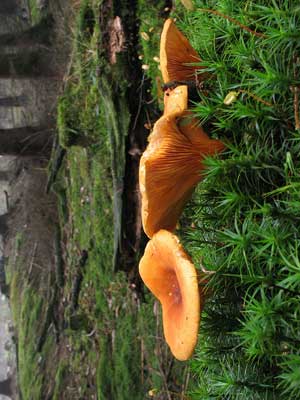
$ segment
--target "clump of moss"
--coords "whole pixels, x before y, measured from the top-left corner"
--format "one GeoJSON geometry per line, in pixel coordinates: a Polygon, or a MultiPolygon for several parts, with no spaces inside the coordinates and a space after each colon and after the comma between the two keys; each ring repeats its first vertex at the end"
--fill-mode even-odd
{"type": "Polygon", "coordinates": [[[152,96],[158,103],[161,107],[163,104],[162,91],[161,89],[162,81],[159,63],[159,48],[160,36],[164,21],[164,19],[168,14],[171,8],[166,6],[167,2],[164,0],[154,1],[145,1],[143,0],[139,2],[138,8],[138,12],[140,24],[139,29],[139,34],[140,52],[139,56],[141,63],[141,65],[144,70],[145,77],[151,80],[151,92],[152,96]]]}
{"type": "Polygon", "coordinates": [[[79,143],[80,135],[80,126],[79,119],[77,113],[79,104],[76,104],[76,97],[72,95],[72,103],[68,96],[63,96],[59,99],[58,103],[57,114],[57,122],[59,141],[62,147],[66,148],[79,143]]]}
{"type": "Polygon", "coordinates": [[[192,366],[200,382],[191,396],[195,399],[274,399],[287,398],[294,400],[299,399],[299,313],[298,300],[300,287],[299,270],[299,182],[300,170],[299,156],[300,143],[297,89],[299,85],[299,8],[296,1],[259,1],[195,0],[195,11],[182,14],[177,24],[187,35],[203,60],[202,64],[209,76],[205,83],[207,90],[199,93],[200,99],[194,110],[211,135],[218,136],[227,144],[227,150],[220,159],[206,159],[207,172],[190,207],[186,210],[184,240],[194,259],[200,259],[205,269],[212,271],[210,282],[211,297],[207,299],[201,322],[199,346],[192,366]]]}

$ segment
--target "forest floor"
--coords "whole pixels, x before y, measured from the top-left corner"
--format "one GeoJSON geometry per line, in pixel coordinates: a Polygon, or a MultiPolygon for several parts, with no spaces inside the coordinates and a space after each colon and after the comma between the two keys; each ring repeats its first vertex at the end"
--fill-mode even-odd
{"type": "MultiPolygon", "coordinates": [[[[137,182],[138,159],[145,146],[149,128],[159,114],[158,102],[151,97],[157,89],[142,72],[140,58],[144,52],[154,76],[159,76],[158,65],[152,58],[157,54],[159,37],[168,2],[118,2],[95,0],[64,1],[53,0],[48,11],[54,18],[54,37],[51,51],[55,54],[54,66],[57,70],[57,124],[58,136],[54,144],[50,165],[47,158],[23,159],[16,164],[11,186],[9,231],[5,252],[9,259],[7,273],[10,285],[10,298],[16,327],[20,389],[23,400],[66,399],[141,400],[149,398],[160,400],[186,399],[190,380],[188,364],[175,361],[163,339],[160,306],[142,287],[137,271],[138,262],[146,242],[141,226],[137,182]],[[141,32],[147,28],[152,40],[141,43],[141,32]],[[46,193],[47,183],[52,186],[50,192],[46,193]]],[[[35,0],[30,0],[32,20],[35,24],[40,18],[35,0]]]]}
{"type": "MultiPolygon", "coordinates": [[[[6,244],[7,272],[10,288],[10,298],[16,329],[20,389],[23,400],[175,400],[224,398],[229,399],[299,399],[299,319],[298,315],[299,279],[299,165],[298,58],[297,26],[300,7],[289,2],[268,4],[249,2],[166,0],[52,0],[48,12],[54,16],[53,65],[57,85],[53,122],[54,138],[51,157],[18,160],[11,184],[9,233],[6,244]],[[159,63],[159,43],[163,21],[169,16],[176,18],[176,25],[188,38],[202,60],[203,75],[193,111],[203,129],[226,145],[227,150],[219,156],[205,158],[203,177],[179,221],[176,234],[198,269],[205,274],[205,307],[202,313],[198,344],[191,362],[177,362],[165,343],[161,321],[161,308],[143,285],[138,274],[138,264],[147,240],[141,228],[139,196],[137,181],[139,159],[154,123],[160,117],[163,96],[159,63]]],[[[32,21],[35,25],[43,15],[39,10],[40,0],[29,0],[32,21]]]]}

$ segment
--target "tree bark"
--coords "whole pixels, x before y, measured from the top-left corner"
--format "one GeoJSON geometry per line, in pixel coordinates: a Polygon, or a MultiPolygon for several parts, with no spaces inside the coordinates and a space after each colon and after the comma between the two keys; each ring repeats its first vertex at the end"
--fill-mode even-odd
{"type": "Polygon", "coordinates": [[[3,395],[8,396],[12,396],[12,389],[11,387],[12,383],[11,378],[8,378],[0,382],[0,394],[3,395]]]}
{"type": "Polygon", "coordinates": [[[7,231],[7,226],[8,214],[6,213],[1,215],[0,216],[0,234],[1,236],[5,236],[5,235],[7,231]]]}
{"type": "Polygon", "coordinates": [[[0,53],[0,78],[7,78],[30,77],[32,78],[40,76],[49,77],[54,76],[51,60],[52,60],[53,54],[48,51],[45,51],[39,48],[31,48],[27,49],[21,48],[16,48],[16,52],[11,54],[0,53]]]}
{"type": "Polygon", "coordinates": [[[49,16],[44,18],[37,24],[23,31],[19,31],[11,33],[5,33],[0,35],[0,47],[7,46],[30,47],[36,46],[38,44],[50,45],[50,34],[51,28],[53,24],[53,19],[49,16]]]}
{"type": "Polygon", "coordinates": [[[4,97],[0,98],[0,107],[17,107],[24,106],[27,102],[27,97],[24,95],[20,95],[18,96],[4,97]]]}
{"type": "Polygon", "coordinates": [[[7,171],[0,171],[0,181],[8,181],[9,179],[10,173],[7,171]]]}
{"type": "Polygon", "coordinates": [[[23,156],[30,156],[40,154],[48,154],[50,147],[51,149],[52,134],[52,130],[47,127],[23,127],[25,128],[4,129],[0,129],[0,155],[23,156]]]}
{"type": "Polygon", "coordinates": [[[0,14],[4,15],[5,16],[15,15],[16,14],[18,10],[18,6],[16,1],[14,0],[1,0],[0,5],[0,14]]]}
{"type": "MultiPolygon", "coordinates": [[[[8,297],[9,297],[9,286],[6,281],[5,264],[5,259],[2,255],[0,258],[0,294],[2,294],[8,297]]],[[[0,393],[1,395],[1,391],[0,389],[0,393]]]]}

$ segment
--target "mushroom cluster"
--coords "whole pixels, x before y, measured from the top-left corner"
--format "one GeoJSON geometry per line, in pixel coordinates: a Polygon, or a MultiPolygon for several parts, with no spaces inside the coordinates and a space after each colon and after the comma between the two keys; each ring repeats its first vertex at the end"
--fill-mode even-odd
{"type": "Polygon", "coordinates": [[[196,270],[191,260],[182,247],[173,232],[185,205],[191,196],[197,184],[201,179],[204,168],[203,161],[206,156],[215,154],[224,150],[224,144],[218,140],[210,139],[188,109],[188,87],[186,83],[194,79],[200,67],[196,65],[201,59],[182,33],[176,27],[173,20],[169,19],[165,22],[161,37],[160,50],[161,69],[164,83],[169,84],[164,94],[164,113],[154,125],[153,130],[148,139],[148,145],[140,160],[139,181],[142,204],[141,209],[143,229],[150,239],[140,263],[139,269],[141,277],[145,284],[158,299],[162,305],[164,334],[167,342],[174,356],[180,360],[187,360],[192,354],[196,343],[200,317],[200,295],[196,270]]]}

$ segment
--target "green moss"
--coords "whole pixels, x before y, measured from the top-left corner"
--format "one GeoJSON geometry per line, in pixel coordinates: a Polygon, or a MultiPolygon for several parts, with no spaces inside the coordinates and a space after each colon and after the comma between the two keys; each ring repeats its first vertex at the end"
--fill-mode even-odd
{"type": "MultiPolygon", "coordinates": [[[[147,398],[147,392],[154,388],[165,396],[164,368],[171,363],[171,357],[162,340],[157,344],[156,335],[162,336],[161,317],[158,321],[153,314],[153,299],[147,296],[147,303],[141,304],[124,273],[115,272],[118,261],[115,256],[121,236],[122,189],[125,165],[125,147],[130,121],[128,102],[127,60],[124,55],[117,56],[117,63],[111,68],[103,55],[101,27],[99,23],[101,2],[88,0],[82,2],[74,33],[74,56],[69,80],[58,107],[58,124],[60,143],[67,148],[66,157],[57,184],[59,193],[63,193],[60,203],[61,229],[64,235],[66,271],[64,288],[61,296],[66,299],[70,298],[76,275],[82,272],[82,280],[77,309],[72,311],[68,305],[63,312],[69,327],[64,331],[65,339],[72,350],[68,357],[68,374],[58,372],[55,393],[60,390],[62,398],[68,393],[64,383],[76,375],[76,386],[81,388],[80,398],[90,398],[92,386],[96,390],[99,399],[140,400],[147,398]],[[80,271],[79,261],[82,250],[88,251],[88,260],[80,271]],[[153,350],[155,346],[163,353],[158,355],[153,350]],[[85,370],[92,371],[89,375],[85,375],[85,370]]],[[[184,367],[175,361],[168,373],[172,382],[179,381],[184,367]]],[[[163,21],[156,21],[155,5],[151,9],[151,18],[156,27],[163,21]]],[[[174,392],[182,389],[173,384],[174,392]]],[[[145,3],[141,10],[147,8],[145,3]]]]}
{"type": "Polygon", "coordinates": [[[200,259],[205,268],[214,272],[210,278],[211,296],[207,299],[201,321],[200,340],[192,366],[200,382],[191,396],[195,399],[267,399],[288,398],[292,400],[299,398],[299,390],[296,386],[299,351],[298,346],[298,312],[297,303],[299,284],[298,268],[299,264],[299,212],[294,208],[298,201],[299,169],[298,155],[300,139],[293,108],[294,96],[291,90],[295,77],[294,73],[296,66],[294,56],[299,47],[295,28],[299,23],[298,7],[295,1],[272,2],[224,1],[196,1],[194,12],[181,14],[177,24],[187,35],[201,56],[203,65],[211,77],[205,83],[209,89],[207,94],[200,93],[194,111],[210,134],[221,138],[228,146],[228,150],[218,159],[206,159],[206,175],[185,214],[185,229],[182,233],[186,247],[196,261],[200,259]],[[225,104],[224,100],[231,92],[237,92],[230,104],[225,104]]]}
{"type": "Polygon", "coordinates": [[[151,92],[152,96],[161,107],[163,106],[163,102],[161,86],[163,84],[161,74],[159,67],[159,48],[160,36],[164,21],[164,16],[168,15],[168,12],[164,11],[166,2],[162,0],[156,1],[147,1],[141,0],[138,4],[138,15],[140,24],[139,29],[139,34],[140,52],[139,56],[141,60],[141,65],[144,65],[146,69],[144,71],[146,77],[150,78],[151,82],[151,92]]]}
{"type": "Polygon", "coordinates": [[[68,101],[67,97],[61,97],[58,102],[57,117],[57,123],[59,139],[61,146],[65,148],[69,147],[77,142],[80,135],[78,124],[78,120],[75,119],[76,114],[73,110],[75,109],[76,105],[73,103],[68,101]]]}
{"type": "Polygon", "coordinates": [[[61,398],[61,393],[63,390],[63,388],[64,382],[68,373],[68,366],[65,360],[61,360],[57,369],[57,371],[55,377],[55,387],[53,395],[53,400],[60,400],[61,398]]]}
{"type": "Polygon", "coordinates": [[[37,4],[37,0],[29,0],[29,8],[30,12],[31,20],[32,25],[35,25],[39,23],[42,18],[44,13],[40,10],[37,4]]]}
{"type": "Polygon", "coordinates": [[[53,349],[55,344],[53,336],[49,335],[46,340],[41,353],[37,353],[37,345],[43,326],[42,322],[45,310],[46,302],[34,288],[24,285],[24,278],[22,272],[22,264],[20,264],[17,272],[14,272],[11,287],[10,297],[14,321],[15,321],[17,334],[18,364],[18,378],[23,400],[38,400],[42,398],[45,388],[48,384],[45,374],[44,366],[53,355],[53,349]]]}
{"type": "Polygon", "coordinates": [[[29,288],[26,288],[22,295],[20,314],[18,318],[18,357],[20,374],[19,379],[22,395],[25,400],[41,398],[42,386],[42,377],[36,370],[38,356],[36,353],[36,336],[32,333],[40,331],[39,326],[39,321],[43,305],[43,301],[34,291],[29,288]]]}

